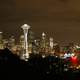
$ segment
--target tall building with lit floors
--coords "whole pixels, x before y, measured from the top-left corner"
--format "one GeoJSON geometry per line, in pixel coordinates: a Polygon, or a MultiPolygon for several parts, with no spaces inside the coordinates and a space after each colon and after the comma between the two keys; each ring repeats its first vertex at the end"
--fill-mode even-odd
{"type": "Polygon", "coordinates": [[[24,35],[22,35],[21,34],[19,43],[21,48],[24,48],[24,35]]]}
{"type": "Polygon", "coordinates": [[[0,49],[4,49],[3,42],[3,37],[2,33],[4,32],[0,32],[0,49]]]}
{"type": "Polygon", "coordinates": [[[54,49],[54,41],[52,37],[50,37],[49,40],[49,47],[50,45],[49,51],[50,55],[54,55],[55,50],[54,49]]]}
{"type": "Polygon", "coordinates": [[[42,36],[42,38],[40,44],[40,52],[42,55],[43,56],[47,56],[49,52],[49,41],[48,43],[46,35],[43,31],[42,36]]]}
{"type": "Polygon", "coordinates": [[[9,38],[9,42],[8,46],[9,44],[9,49],[12,50],[14,48],[15,44],[15,40],[14,36],[12,36],[9,38]]]}
{"type": "Polygon", "coordinates": [[[25,60],[26,61],[27,61],[29,57],[28,44],[28,31],[30,28],[30,26],[26,24],[25,24],[20,27],[23,29],[24,35],[24,48],[21,58],[25,60]]]}

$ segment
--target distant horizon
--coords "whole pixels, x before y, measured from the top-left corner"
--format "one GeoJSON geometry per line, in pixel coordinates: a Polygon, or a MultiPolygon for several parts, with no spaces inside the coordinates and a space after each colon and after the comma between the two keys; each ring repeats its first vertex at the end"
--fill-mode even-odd
{"type": "MultiPolygon", "coordinates": [[[[80,44],[79,39],[78,41],[76,40],[72,40],[66,39],[68,40],[64,39],[65,40],[61,39],[57,40],[57,36],[53,35],[55,36],[50,36],[47,32],[44,32],[48,34],[46,34],[48,40],[50,37],[53,37],[55,44],[57,42],[58,43],[62,46],[64,46],[69,45],[67,44],[74,42],[72,43],[79,44],[80,44]]],[[[8,39],[12,36],[15,36],[14,37],[17,41],[17,43],[21,35],[25,35],[23,33],[23,31],[22,31],[17,34],[16,35],[16,30],[15,33],[11,33],[10,35],[10,32],[4,32],[3,30],[3,39],[8,39]],[[12,35],[12,34],[13,34],[14,35],[12,35]]],[[[43,33],[37,33],[34,35],[38,37],[41,38],[41,34],[43,33]]],[[[37,37],[37,39],[38,39],[38,38],[37,37]]]]}

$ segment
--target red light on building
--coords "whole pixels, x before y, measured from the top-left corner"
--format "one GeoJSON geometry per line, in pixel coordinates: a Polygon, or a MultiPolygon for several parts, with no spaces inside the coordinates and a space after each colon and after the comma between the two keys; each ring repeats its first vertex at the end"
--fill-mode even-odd
{"type": "Polygon", "coordinates": [[[77,56],[72,56],[71,59],[71,63],[75,65],[79,64],[78,63],[78,59],[77,56]]]}

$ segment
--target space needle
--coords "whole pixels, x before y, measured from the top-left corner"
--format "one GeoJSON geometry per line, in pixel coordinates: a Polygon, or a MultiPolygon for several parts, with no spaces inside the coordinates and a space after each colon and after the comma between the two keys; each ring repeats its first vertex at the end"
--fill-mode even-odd
{"type": "Polygon", "coordinates": [[[22,55],[24,60],[27,61],[29,57],[28,46],[28,32],[30,28],[30,26],[26,24],[25,24],[20,27],[23,29],[24,35],[24,51],[23,55],[22,55]]]}

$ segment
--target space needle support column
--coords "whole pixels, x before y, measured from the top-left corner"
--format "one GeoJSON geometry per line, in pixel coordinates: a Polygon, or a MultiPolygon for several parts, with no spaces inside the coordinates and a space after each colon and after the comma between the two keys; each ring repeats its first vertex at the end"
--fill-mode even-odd
{"type": "Polygon", "coordinates": [[[29,25],[25,24],[20,27],[23,29],[24,33],[24,51],[23,56],[25,60],[29,58],[28,45],[28,31],[30,27],[29,25]]]}

